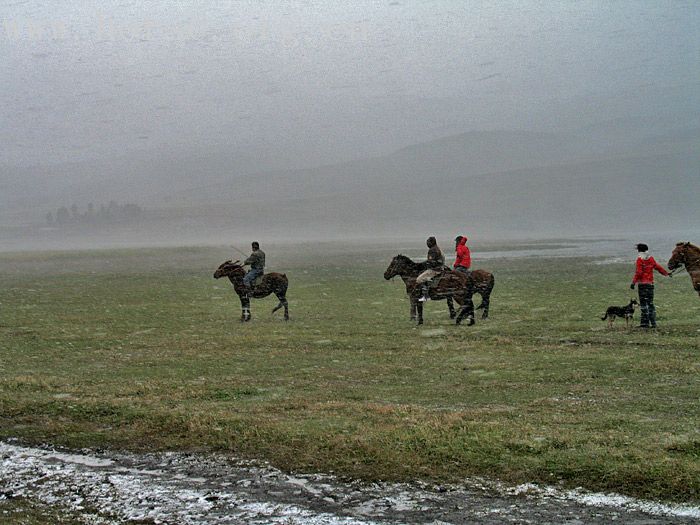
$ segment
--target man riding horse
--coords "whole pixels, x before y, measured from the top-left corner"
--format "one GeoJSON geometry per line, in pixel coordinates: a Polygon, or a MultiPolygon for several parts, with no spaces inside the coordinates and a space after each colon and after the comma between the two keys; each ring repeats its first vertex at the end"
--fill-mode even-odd
{"type": "Polygon", "coordinates": [[[444,255],[438,246],[435,237],[431,235],[426,242],[428,249],[428,253],[426,262],[428,269],[419,275],[416,280],[416,284],[422,285],[421,286],[423,296],[418,301],[423,302],[430,300],[429,292],[431,281],[437,276],[443,273],[445,269],[445,259],[444,255]]]}
{"type": "Polygon", "coordinates": [[[252,249],[252,254],[243,262],[243,266],[250,265],[251,269],[246,274],[242,280],[246,290],[246,295],[249,295],[252,291],[253,284],[257,278],[262,276],[264,272],[265,262],[265,253],[261,250],[258,242],[256,241],[251,243],[252,249]]]}

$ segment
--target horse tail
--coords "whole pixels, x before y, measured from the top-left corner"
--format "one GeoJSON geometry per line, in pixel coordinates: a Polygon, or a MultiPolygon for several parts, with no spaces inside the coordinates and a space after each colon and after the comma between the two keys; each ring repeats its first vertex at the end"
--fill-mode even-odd
{"type": "Polygon", "coordinates": [[[601,320],[606,320],[608,318],[608,314],[606,311],[606,313],[602,318],[601,316],[601,320]]]}

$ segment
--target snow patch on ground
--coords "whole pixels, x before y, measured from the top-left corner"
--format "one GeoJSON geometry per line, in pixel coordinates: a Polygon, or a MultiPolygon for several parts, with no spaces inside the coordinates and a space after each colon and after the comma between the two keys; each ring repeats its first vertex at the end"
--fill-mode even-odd
{"type": "Polygon", "coordinates": [[[700,507],[683,505],[666,504],[662,503],[636,499],[617,494],[609,494],[588,492],[583,489],[564,491],[551,487],[543,487],[533,484],[523,484],[504,490],[513,495],[524,495],[532,497],[543,497],[577,502],[588,506],[599,507],[613,507],[633,510],[656,516],[670,516],[686,518],[700,519],[700,507]]]}
{"type": "Polygon", "coordinates": [[[141,454],[62,451],[49,448],[26,447],[15,443],[0,442],[0,509],[3,499],[22,497],[78,513],[86,523],[108,524],[139,520],[155,523],[176,523],[186,525],[247,523],[254,524],[273,523],[323,525],[371,525],[383,523],[548,523],[577,522],[601,524],[619,520],[629,524],[682,523],[700,519],[700,508],[637,500],[620,495],[591,493],[581,489],[569,491],[529,484],[514,487],[487,480],[471,479],[461,485],[435,486],[424,483],[376,483],[342,482],[329,474],[289,475],[263,464],[236,460],[218,454],[198,455],[179,453],[141,454]]]}
{"type": "Polygon", "coordinates": [[[69,454],[56,452],[45,455],[46,459],[55,459],[59,461],[70,463],[82,464],[87,466],[96,467],[110,466],[114,463],[112,460],[99,458],[85,455],[69,454]]]}
{"type": "Polygon", "coordinates": [[[171,461],[163,461],[161,470],[119,467],[110,469],[122,461],[128,462],[134,458],[127,455],[114,459],[65,453],[0,443],[0,486],[3,492],[0,498],[21,497],[38,500],[45,504],[61,506],[84,515],[92,521],[97,517],[101,523],[120,523],[128,520],[189,524],[260,523],[282,520],[288,524],[334,525],[339,524],[369,524],[373,523],[309,510],[281,502],[256,501],[243,491],[212,490],[206,483],[207,479],[186,475],[192,471],[191,457],[169,454],[171,461]],[[185,470],[172,476],[169,467],[185,470]],[[96,509],[100,516],[90,516],[93,512],[86,509],[96,509]]]}

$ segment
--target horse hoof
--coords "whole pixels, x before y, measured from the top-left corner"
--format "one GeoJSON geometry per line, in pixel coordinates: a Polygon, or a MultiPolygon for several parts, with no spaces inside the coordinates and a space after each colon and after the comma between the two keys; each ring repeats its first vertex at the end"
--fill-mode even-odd
{"type": "Polygon", "coordinates": [[[475,324],[475,319],[473,317],[469,317],[471,318],[468,318],[467,326],[471,326],[475,324]]]}

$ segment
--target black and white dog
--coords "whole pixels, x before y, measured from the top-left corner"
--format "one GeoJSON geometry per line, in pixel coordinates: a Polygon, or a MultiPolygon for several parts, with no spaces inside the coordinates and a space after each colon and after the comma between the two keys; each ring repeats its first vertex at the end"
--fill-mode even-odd
{"type": "Polygon", "coordinates": [[[614,319],[617,317],[624,318],[626,322],[626,326],[628,327],[629,323],[632,319],[634,314],[635,308],[638,304],[637,299],[631,299],[630,303],[625,306],[612,306],[608,307],[605,314],[601,319],[602,320],[608,319],[608,327],[612,327],[614,319]]]}

